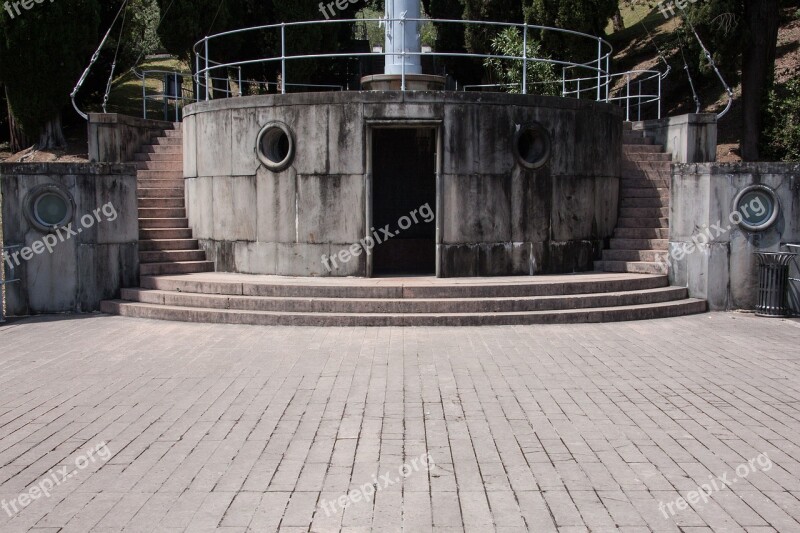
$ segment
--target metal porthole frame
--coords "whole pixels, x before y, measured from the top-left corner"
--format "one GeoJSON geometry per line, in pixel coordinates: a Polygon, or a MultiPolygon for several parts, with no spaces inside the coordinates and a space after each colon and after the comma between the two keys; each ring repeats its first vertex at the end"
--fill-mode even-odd
{"type": "Polygon", "coordinates": [[[776,223],[781,212],[781,206],[780,201],[774,189],[762,184],[752,184],[739,191],[733,201],[732,212],[739,213],[740,220],[738,223],[739,227],[747,231],[754,232],[761,232],[766,230],[776,223]],[[752,225],[745,221],[739,209],[739,204],[746,194],[754,191],[762,191],[770,198],[773,203],[774,208],[772,214],[769,219],[762,223],[757,225],[752,225]]]}
{"type": "Polygon", "coordinates": [[[513,139],[512,150],[517,162],[522,166],[529,169],[538,169],[547,164],[550,159],[552,152],[552,142],[550,133],[541,123],[537,122],[524,123],[526,124],[517,125],[513,139]],[[544,146],[544,152],[534,160],[529,159],[530,154],[523,154],[520,148],[520,144],[526,134],[531,134],[543,140],[544,146]]]}
{"type": "Polygon", "coordinates": [[[52,233],[68,224],[73,219],[75,211],[75,203],[73,198],[66,188],[58,184],[51,183],[37,186],[30,190],[27,194],[23,202],[23,213],[26,219],[33,227],[42,232],[47,233],[52,233]],[[54,195],[60,197],[66,204],[67,208],[65,217],[57,224],[53,225],[47,224],[37,216],[36,209],[38,201],[46,195],[54,195]]]}
{"type": "Polygon", "coordinates": [[[268,169],[274,172],[279,172],[287,168],[293,162],[295,154],[295,143],[294,136],[289,126],[282,122],[278,121],[271,121],[263,126],[258,135],[256,143],[256,152],[261,163],[268,169]],[[286,156],[279,160],[276,156],[277,144],[284,135],[288,141],[288,148],[286,156]],[[267,154],[265,153],[265,141],[269,146],[267,154]]]}

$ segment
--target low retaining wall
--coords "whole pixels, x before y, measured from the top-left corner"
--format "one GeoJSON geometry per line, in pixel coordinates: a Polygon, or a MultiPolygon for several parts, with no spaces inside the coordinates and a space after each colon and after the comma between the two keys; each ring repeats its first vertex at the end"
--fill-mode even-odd
{"type": "Polygon", "coordinates": [[[666,151],[672,154],[674,163],[703,163],[716,161],[717,135],[717,117],[713,114],[688,114],[679,116],[633,123],[633,130],[643,130],[659,144],[665,147],[666,151]]]}
{"type": "Polygon", "coordinates": [[[153,136],[173,127],[172,123],[168,122],[139,118],[118,114],[108,114],[90,113],[88,127],[89,159],[93,162],[122,163],[132,161],[134,155],[142,145],[150,141],[153,136]]]}
{"type": "MultiPolygon", "coordinates": [[[[677,164],[673,166],[670,217],[670,279],[673,285],[688,286],[691,297],[707,299],[711,310],[754,309],[757,297],[757,262],[754,252],[763,251],[771,252],[786,251],[786,243],[800,243],[800,164],[778,163],[743,163],[727,164],[707,163],[703,164],[677,164]],[[745,230],[737,224],[735,199],[742,190],[751,185],[763,185],[772,190],[780,205],[780,211],[773,224],[762,231],[745,230]]],[[[754,209],[760,209],[760,200],[754,209]]],[[[796,296],[789,299],[797,302],[796,296]]]]}
{"type": "Polygon", "coordinates": [[[136,194],[136,171],[133,165],[119,165],[88,163],[34,163],[26,164],[0,163],[0,192],[2,198],[3,241],[5,246],[14,247],[2,260],[7,277],[21,280],[6,287],[8,316],[66,312],[89,312],[99,310],[100,300],[119,297],[120,287],[132,287],[138,285],[138,216],[136,194]],[[46,209],[64,198],[66,210],[57,230],[44,228],[34,211],[61,217],[61,210],[46,209]]]}

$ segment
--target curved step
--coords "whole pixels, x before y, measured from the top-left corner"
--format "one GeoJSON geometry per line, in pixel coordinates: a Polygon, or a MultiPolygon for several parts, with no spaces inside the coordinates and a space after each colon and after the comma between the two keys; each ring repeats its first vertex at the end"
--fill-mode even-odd
{"type": "Polygon", "coordinates": [[[140,289],[122,289],[122,299],[133,302],[180,307],[295,313],[396,314],[445,314],[523,312],[642,305],[686,299],[688,290],[680,287],[663,287],[649,290],[577,295],[566,295],[526,297],[478,298],[442,298],[438,299],[416,298],[383,299],[373,298],[308,298],[241,296],[200,294],[140,289]]]}
{"type": "Polygon", "coordinates": [[[493,298],[508,297],[561,296],[644,290],[669,286],[668,277],[661,275],[611,274],[599,272],[556,276],[489,278],[460,278],[451,280],[430,278],[406,279],[299,278],[218,273],[177,276],[141,276],[141,288],[186,293],[276,297],[313,298],[493,298]]]}
{"type": "Polygon", "coordinates": [[[705,312],[707,303],[702,300],[687,299],[656,304],[582,309],[504,313],[416,314],[381,314],[291,313],[182,307],[128,302],[120,300],[102,302],[101,308],[103,312],[132,317],[191,322],[261,325],[315,326],[456,326],[549,324],[570,323],[589,323],[662,318],[705,312]]]}

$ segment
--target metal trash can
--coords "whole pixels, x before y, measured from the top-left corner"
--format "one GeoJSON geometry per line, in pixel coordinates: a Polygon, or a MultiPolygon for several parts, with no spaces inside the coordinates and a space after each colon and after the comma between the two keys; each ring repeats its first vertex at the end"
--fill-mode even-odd
{"type": "Polygon", "coordinates": [[[789,263],[797,254],[781,252],[755,252],[759,265],[758,301],[756,307],[756,315],[764,317],[784,317],[788,316],[787,298],[789,271],[789,263]]]}

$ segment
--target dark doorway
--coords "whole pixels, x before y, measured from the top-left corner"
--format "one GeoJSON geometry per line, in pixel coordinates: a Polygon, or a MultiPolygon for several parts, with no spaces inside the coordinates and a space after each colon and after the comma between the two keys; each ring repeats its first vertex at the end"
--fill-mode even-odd
{"type": "Polygon", "coordinates": [[[372,133],[373,166],[372,207],[373,218],[372,223],[376,235],[383,241],[374,248],[373,275],[435,274],[435,248],[436,225],[434,218],[436,207],[436,128],[423,128],[398,128],[374,129],[372,133]],[[394,237],[385,240],[381,229],[387,226],[394,237]]]}

